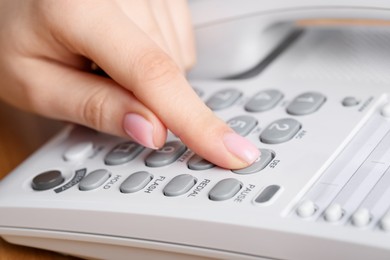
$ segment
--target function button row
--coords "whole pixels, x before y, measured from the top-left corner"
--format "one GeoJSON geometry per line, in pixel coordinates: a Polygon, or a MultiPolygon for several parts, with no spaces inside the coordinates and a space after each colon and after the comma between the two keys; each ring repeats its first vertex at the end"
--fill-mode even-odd
{"type": "Polygon", "coordinates": [[[285,119],[280,119],[273,122],[265,128],[265,130],[261,133],[260,137],[260,141],[264,143],[271,144],[276,144],[280,143],[285,142],[293,138],[298,132],[301,128],[301,124],[296,120],[291,118],[283,118],[285,119]]]}
{"type": "Polygon", "coordinates": [[[315,92],[307,92],[298,96],[290,103],[286,109],[287,113],[291,114],[292,115],[305,115],[313,113],[319,109],[325,101],[326,100],[325,96],[319,93],[315,92]]]}
{"type": "Polygon", "coordinates": [[[172,163],[178,159],[186,150],[187,149],[185,145],[181,142],[179,141],[172,141],[168,142],[161,148],[152,152],[146,159],[145,162],[147,166],[152,167],[161,167],[172,163]]]}
{"type": "Polygon", "coordinates": [[[278,90],[270,89],[271,90],[267,90],[261,91],[254,95],[246,104],[244,108],[248,111],[251,112],[263,112],[271,109],[275,107],[279,101],[283,98],[283,94],[279,91],[278,90]]]}
{"type": "Polygon", "coordinates": [[[206,104],[210,109],[215,111],[227,108],[231,106],[242,96],[242,92],[241,92],[236,89],[231,88],[229,89],[224,89],[217,92],[206,101],[206,104]]]}
{"type": "Polygon", "coordinates": [[[139,154],[143,151],[144,147],[134,142],[129,141],[131,142],[127,142],[119,144],[112,149],[106,156],[104,160],[105,164],[108,165],[118,165],[126,163],[132,160],[139,154]]]}

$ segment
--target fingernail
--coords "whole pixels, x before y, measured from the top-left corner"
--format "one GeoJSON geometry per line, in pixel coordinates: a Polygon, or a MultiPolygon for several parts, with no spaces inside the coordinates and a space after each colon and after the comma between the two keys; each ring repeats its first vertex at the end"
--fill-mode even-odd
{"type": "Polygon", "coordinates": [[[248,163],[248,164],[252,164],[260,155],[260,150],[256,147],[250,142],[245,138],[235,133],[226,133],[223,138],[224,143],[226,148],[233,154],[242,160],[248,163]]]}
{"type": "Polygon", "coordinates": [[[137,114],[129,113],[131,114],[126,114],[124,118],[123,125],[125,131],[133,140],[146,147],[154,149],[157,149],[153,141],[153,125],[143,117],[137,114]]]}

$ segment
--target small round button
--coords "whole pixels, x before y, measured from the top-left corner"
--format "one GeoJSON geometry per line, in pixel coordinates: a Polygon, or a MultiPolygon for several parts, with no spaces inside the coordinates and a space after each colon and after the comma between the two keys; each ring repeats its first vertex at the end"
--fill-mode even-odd
{"type": "Polygon", "coordinates": [[[345,97],[342,101],[342,105],[346,107],[349,107],[358,105],[360,103],[358,99],[354,97],[345,97]]]}
{"type": "Polygon", "coordinates": [[[311,216],[315,213],[316,209],[316,206],[314,202],[310,200],[305,200],[305,201],[300,204],[300,205],[296,210],[297,214],[301,217],[306,218],[311,216]]]}
{"type": "Polygon", "coordinates": [[[353,225],[357,227],[363,227],[368,225],[371,219],[371,216],[369,210],[365,208],[360,208],[353,214],[351,220],[353,225]]]}
{"type": "Polygon", "coordinates": [[[343,214],[343,210],[340,204],[334,203],[335,204],[331,204],[326,210],[324,214],[324,217],[326,221],[330,222],[334,222],[338,221],[342,218],[343,214]]]}
{"type": "Polygon", "coordinates": [[[381,108],[381,115],[387,118],[390,118],[390,103],[389,103],[385,105],[381,108]]]}
{"type": "Polygon", "coordinates": [[[32,181],[31,185],[34,190],[41,191],[50,189],[55,187],[59,185],[64,182],[64,178],[59,170],[51,170],[42,173],[34,177],[32,181]]]}

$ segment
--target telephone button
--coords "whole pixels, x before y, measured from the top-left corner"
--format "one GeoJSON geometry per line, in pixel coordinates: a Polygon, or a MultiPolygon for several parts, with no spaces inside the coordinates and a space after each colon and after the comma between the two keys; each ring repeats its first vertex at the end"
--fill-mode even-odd
{"type": "Polygon", "coordinates": [[[268,186],[262,190],[262,192],[256,197],[255,202],[258,203],[262,204],[263,203],[269,202],[281,188],[280,186],[276,185],[270,185],[268,186]]]}
{"type": "Polygon", "coordinates": [[[366,208],[360,208],[352,215],[351,220],[352,224],[357,227],[363,227],[368,225],[371,219],[371,215],[369,210],[366,208]]]}
{"type": "Polygon", "coordinates": [[[108,165],[118,165],[126,163],[134,159],[139,153],[143,151],[144,147],[134,142],[126,142],[119,144],[112,149],[106,156],[104,160],[105,164],[108,165]]]}
{"type": "Polygon", "coordinates": [[[122,184],[120,186],[120,191],[123,193],[133,193],[138,191],[142,189],[153,179],[153,175],[151,173],[144,171],[140,171],[132,174],[124,180],[122,184]]]}
{"type": "Polygon", "coordinates": [[[245,168],[236,170],[231,170],[235,173],[240,174],[252,174],[258,172],[262,170],[273,160],[274,156],[273,152],[267,149],[260,149],[260,156],[254,163],[249,166],[245,168]]]}
{"type": "Polygon", "coordinates": [[[101,186],[106,181],[110,178],[111,174],[110,172],[104,169],[100,169],[94,171],[90,173],[80,181],[79,185],[79,189],[83,191],[86,191],[95,189],[101,186]]]}
{"type": "Polygon", "coordinates": [[[245,109],[250,112],[263,112],[271,109],[276,106],[277,103],[283,98],[283,94],[280,91],[271,89],[272,90],[267,90],[261,91],[256,94],[249,100],[245,106],[245,109]]]}
{"type": "Polygon", "coordinates": [[[219,91],[209,98],[206,104],[210,109],[215,110],[219,110],[224,109],[231,106],[241,97],[242,94],[243,93],[235,89],[225,89],[220,91],[219,91]]]}
{"type": "Polygon", "coordinates": [[[243,116],[238,116],[231,119],[227,121],[227,124],[237,133],[242,136],[245,136],[249,134],[256,126],[258,122],[257,122],[256,118],[252,117],[253,116],[241,115],[243,116]]]}
{"type": "Polygon", "coordinates": [[[293,138],[298,132],[301,128],[301,124],[296,120],[291,118],[283,118],[285,119],[280,119],[276,121],[275,121],[265,128],[265,129],[260,136],[260,140],[264,143],[271,144],[276,144],[280,143],[285,142],[293,138]]]}
{"type": "Polygon", "coordinates": [[[77,144],[76,144],[68,148],[63,155],[64,160],[69,161],[80,161],[85,159],[93,153],[93,143],[91,142],[82,142],[77,144]]]}
{"type": "Polygon", "coordinates": [[[183,174],[175,177],[164,187],[163,191],[164,195],[170,197],[182,195],[188,192],[196,183],[196,178],[188,174],[183,174]]]}
{"type": "Polygon", "coordinates": [[[382,218],[380,221],[380,226],[382,230],[389,232],[390,230],[390,212],[388,213],[383,217],[382,218]]]}
{"type": "Polygon", "coordinates": [[[161,167],[172,163],[178,159],[186,150],[186,146],[182,143],[179,141],[170,141],[172,142],[167,142],[163,147],[158,150],[153,151],[148,157],[147,157],[145,162],[147,166],[152,167],[161,167]]]}
{"type": "Polygon", "coordinates": [[[325,96],[319,93],[315,92],[306,92],[296,97],[289,105],[286,109],[287,113],[291,114],[292,115],[303,115],[310,114],[318,110],[326,100],[325,96]]]}
{"type": "Polygon", "coordinates": [[[215,167],[215,165],[196,154],[192,156],[188,162],[188,168],[192,170],[206,170],[215,167]]]}
{"type": "Polygon", "coordinates": [[[210,190],[209,195],[209,199],[213,201],[223,201],[231,198],[238,193],[238,192],[242,187],[242,183],[239,181],[235,179],[231,178],[227,179],[224,179],[219,182],[210,190]]]}
{"type": "Polygon", "coordinates": [[[296,210],[297,215],[303,218],[307,218],[312,216],[316,211],[316,207],[317,208],[314,202],[310,200],[304,200],[299,206],[296,210]]]}
{"type": "Polygon", "coordinates": [[[34,190],[41,191],[50,189],[55,187],[59,185],[65,181],[63,180],[65,180],[60,171],[56,170],[52,170],[41,173],[33,178],[31,185],[34,190]]]}
{"type": "Polygon", "coordinates": [[[324,217],[327,222],[336,222],[340,220],[343,216],[343,210],[340,204],[334,203],[335,204],[331,204],[326,210],[324,214],[324,217]]]}

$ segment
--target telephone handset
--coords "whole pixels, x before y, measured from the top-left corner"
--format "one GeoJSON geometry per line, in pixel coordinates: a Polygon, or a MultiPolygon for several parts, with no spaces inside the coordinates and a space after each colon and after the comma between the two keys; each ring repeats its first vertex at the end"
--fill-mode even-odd
{"type": "Polygon", "coordinates": [[[298,20],[307,19],[362,19],[389,20],[390,2],[386,0],[366,1],[344,1],[332,0],[328,1],[318,0],[298,0],[290,1],[280,0],[266,1],[250,0],[244,1],[228,0],[224,1],[214,0],[196,0],[190,2],[197,42],[197,65],[188,76],[195,78],[222,78],[238,75],[258,65],[260,61],[267,57],[272,50],[289,36],[295,28],[293,23],[298,20]]]}
{"type": "Polygon", "coordinates": [[[347,3],[343,1],[294,1],[290,3],[274,0],[270,3],[262,1],[200,0],[191,2],[198,45],[199,63],[189,76],[191,84],[205,103],[237,132],[257,145],[262,153],[261,158],[248,168],[232,171],[216,167],[187,149],[178,138],[170,134],[164,147],[156,152],[132,142],[77,126],[68,126],[0,182],[0,236],[12,243],[43,248],[86,258],[109,259],[192,259],[201,258],[240,259],[390,259],[390,101],[389,97],[390,75],[390,28],[307,28],[295,37],[288,37],[295,29],[291,21],[300,18],[333,17],[386,19],[390,4],[385,1],[363,1],[347,3]],[[257,66],[266,56],[262,71],[249,77],[239,77],[257,66]]]}

